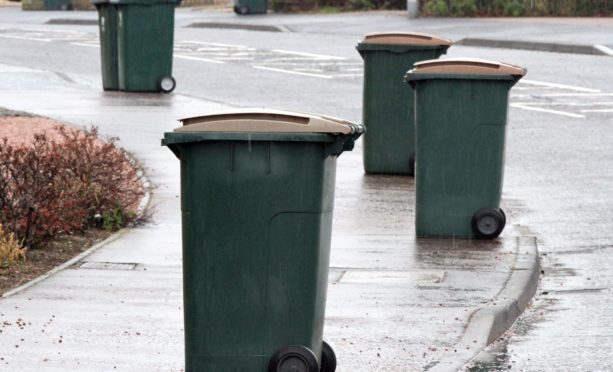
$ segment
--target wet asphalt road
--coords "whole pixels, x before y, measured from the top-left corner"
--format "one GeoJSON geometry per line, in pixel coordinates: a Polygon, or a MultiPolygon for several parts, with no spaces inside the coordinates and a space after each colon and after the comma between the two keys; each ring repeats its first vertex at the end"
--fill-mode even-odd
{"type": "MultiPolygon", "coordinates": [[[[543,264],[543,277],[532,307],[509,333],[480,358],[473,370],[569,371],[574,370],[604,371],[613,369],[613,318],[610,311],[613,306],[613,214],[611,192],[613,188],[613,57],[606,57],[464,47],[456,46],[449,50],[448,56],[473,56],[500,60],[528,67],[528,80],[572,86],[519,84],[512,92],[511,102],[524,107],[510,109],[503,199],[510,209],[509,218],[524,234],[537,236],[543,264]]],[[[176,93],[241,107],[260,106],[319,112],[358,121],[361,117],[361,80],[360,76],[324,78],[253,68],[253,63],[237,60],[221,64],[192,59],[175,58],[174,74],[179,84],[176,93]]],[[[50,41],[22,38],[0,38],[0,63],[55,71],[60,79],[99,87],[99,50],[95,47],[96,31],[95,26],[78,26],[27,24],[3,17],[0,28],[24,30],[41,29],[58,33],[50,41]],[[74,43],[65,35],[77,32],[83,39],[74,43]]],[[[282,50],[338,57],[350,68],[359,63],[359,57],[353,48],[360,35],[352,33],[325,34],[319,33],[281,33],[177,28],[176,42],[218,43],[262,50],[282,50]]],[[[386,28],[386,19],[371,19],[373,30],[386,28]]],[[[534,24],[535,33],[553,34],[546,24],[534,24]]],[[[613,36],[611,26],[596,29],[593,34],[613,36]]],[[[424,31],[447,37],[443,26],[438,33],[432,28],[424,31]]],[[[556,39],[564,41],[565,35],[561,34],[556,39]]],[[[306,62],[296,61],[302,68],[306,62]]],[[[324,58],[318,64],[332,60],[324,58]]]]}

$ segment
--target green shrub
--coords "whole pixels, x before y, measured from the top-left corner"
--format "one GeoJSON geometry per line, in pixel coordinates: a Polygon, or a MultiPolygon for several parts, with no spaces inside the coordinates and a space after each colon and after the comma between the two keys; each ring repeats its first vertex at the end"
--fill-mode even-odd
{"type": "Polygon", "coordinates": [[[425,3],[424,9],[425,8],[426,15],[429,15],[437,17],[446,17],[450,15],[449,7],[446,0],[430,0],[425,3]]]}
{"type": "Polygon", "coordinates": [[[121,207],[118,207],[110,211],[105,212],[102,216],[102,225],[103,229],[110,231],[115,231],[120,229],[125,226],[125,221],[130,219],[129,216],[124,216],[124,213],[121,207]]]}
{"type": "Polygon", "coordinates": [[[514,17],[526,15],[525,14],[525,9],[522,1],[520,0],[510,0],[504,7],[503,15],[508,16],[516,16],[514,17]]]}
{"type": "Polygon", "coordinates": [[[475,0],[450,0],[450,15],[457,17],[468,17],[473,16],[477,13],[477,8],[475,0]]]}
{"type": "Polygon", "coordinates": [[[449,16],[454,17],[479,15],[488,16],[609,16],[613,14],[613,0],[497,0],[423,0],[420,2],[423,16],[449,16]]]}
{"type": "Polygon", "coordinates": [[[373,9],[375,8],[375,4],[370,0],[350,0],[348,1],[349,7],[350,9],[355,10],[368,10],[373,9]]]}

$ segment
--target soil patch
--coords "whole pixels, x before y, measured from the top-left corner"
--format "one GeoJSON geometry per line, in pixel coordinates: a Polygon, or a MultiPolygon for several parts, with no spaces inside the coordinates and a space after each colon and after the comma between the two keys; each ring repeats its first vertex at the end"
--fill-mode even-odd
{"type": "Polygon", "coordinates": [[[4,269],[0,268],[0,295],[4,293],[20,286],[34,279],[83,252],[95,244],[102,241],[113,233],[104,230],[90,229],[82,235],[68,235],[62,236],[53,241],[46,248],[35,249],[27,251],[26,256],[26,260],[14,263],[11,267],[4,269]]]}

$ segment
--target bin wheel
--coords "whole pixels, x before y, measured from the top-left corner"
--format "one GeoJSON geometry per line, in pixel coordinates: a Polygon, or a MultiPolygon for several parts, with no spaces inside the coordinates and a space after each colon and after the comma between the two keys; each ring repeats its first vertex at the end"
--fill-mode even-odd
{"type": "Polygon", "coordinates": [[[411,154],[409,158],[408,175],[411,176],[415,176],[415,154],[411,154]]]}
{"type": "Polygon", "coordinates": [[[314,353],[309,348],[302,346],[285,346],[275,352],[270,359],[268,367],[268,372],[319,372],[319,368],[317,359],[314,353]]]}
{"type": "Polygon", "coordinates": [[[175,89],[176,85],[176,80],[171,76],[163,76],[159,81],[158,86],[161,92],[165,93],[169,93],[173,91],[175,89]]]}
{"type": "Polygon", "coordinates": [[[321,363],[320,372],[335,372],[336,370],[337,362],[335,353],[332,348],[327,342],[323,341],[322,348],[321,363]]]}
{"type": "Polygon", "coordinates": [[[506,221],[504,213],[498,208],[495,209],[491,208],[483,208],[474,214],[472,220],[472,227],[473,231],[479,238],[486,239],[493,239],[499,236],[504,228],[506,221]]]}
{"type": "Polygon", "coordinates": [[[250,10],[248,6],[244,5],[238,6],[239,5],[235,5],[233,9],[236,14],[243,15],[249,14],[250,10]]]}
{"type": "Polygon", "coordinates": [[[503,221],[504,221],[503,225],[506,225],[507,219],[506,215],[503,209],[502,208],[498,208],[498,209],[503,217],[503,221]]]}

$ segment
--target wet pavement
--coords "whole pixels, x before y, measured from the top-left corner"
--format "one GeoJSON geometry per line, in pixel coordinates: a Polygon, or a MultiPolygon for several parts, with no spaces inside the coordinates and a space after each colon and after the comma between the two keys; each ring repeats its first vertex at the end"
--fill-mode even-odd
{"type": "MultiPolygon", "coordinates": [[[[177,118],[218,110],[227,107],[176,95],[162,96],[102,92],[85,88],[77,89],[52,77],[48,83],[43,83],[37,71],[22,71],[13,77],[10,90],[4,87],[0,91],[1,102],[7,107],[48,116],[76,125],[97,125],[103,134],[120,136],[121,144],[145,164],[149,179],[157,186],[151,199],[156,211],[153,224],[129,230],[85,259],[65,270],[30,288],[0,301],[1,341],[12,348],[1,360],[6,368],[26,371],[43,370],[180,370],[182,365],[182,326],[179,191],[178,163],[169,151],[158,146],[162,133],[175,127],[177,118]],[[116,265],[94,265],[90,263],[112,263],[116,265]]],[[[361,155],[359,145],[355,151],[343,154],[339,160],[329,289],[325,335],[338,352],[339,370],[356,370],[368,365],[368,370],[420,370],[457,351],[457,345],[472,313],[489,304],[505,284],[514,265],[517,248],[516,231],[511,227],[505,231],[504,239],[494,242],[439,240],[416,240],[413,231],[413,180],[407,177],[365,176],[361,169],[361,155]]],[[[3,67],[0,71],[7,81],[15,69],[3,67]]]]}
{"type": "MultiPolygon", "coordinates": [[[[602,345],[611,345],[612,324],[608,311],[611,301],[611,190],[612,170],[609,57],[577,56],[454,46],[449,56],[465,55],[499,59],[529,67],[528,78],[540,84],[520,83],[511,92],[503,205],[511,224],[498,242],[416,240],[413,233],[414,181],[409,177],[367,176],[361,171],[361,146],[339,158],[325,337],[334,345],[339,359],[339,371],[410,371],[443,368],[455,370],[482,348],[479,341],[472,347],[465,331],[478,310],[495,306],[522,249],[517,237],[537,237],[544,273],[536,298],[522,319],[475,362],[475,370],[607,370],[613,361],[602,345]]],[[[100,91],[99,51],[91,41],[95,26],[46,26],[45,21],[67,14],[35,12],[2,19],[1,30],[56,30],[51,41],[5,38],[0,34],[0,48],[14,52],[0,54],[0,105],[56,118],[78,126],[96,124],[104,134],[121,136],[121,144],[146,165],[148,178],[157,185],[151,202],[156,206],[155,224],[128,231],[86,258],[86,267],[74,266],[25,291],[0,301],[0,340],[12,349],[0,361],[9,370],[182,370],[182,333],[178,183],[178,161],[158,144],[162,133],[177,126],[175,119],[236,106],[266,106],[320,112],[359,121],[361,106],[361,79],[323,70],[323,77],[292,74],[308,67],[305,58],[278,71],[255,70],[250,62],[208,62],[177,58],[174,65],[180,86],[172,96],[108,93],[100,91]],[[109,270],[103,263],[129,264],[109,270]]],[[[196,20],[271,22],[272,17],[237,18],[231,15],[181,11],[177,14],[177,44],[192,53],[193,42],[225,44],[225,59],[238,44],[264,59],[288,52],[310,53],[319,68],[330,62],[349,70],[360,64],[353,46],[362,33],[377,28],[404,28],[408,20],[399,14],[377,13],[364,22],[362,15],[308,16],[282,18],[295,32],[273,33],[185,28],[196,20]]],[[[412,29],[454,38],[489,35],[507,39],[574,42],[580,44],[607,43],[612,33],[607,19],[581,20],[423,20],[410,24],[412,29]]],[[[92,12],[74,12],[69,17],[96,18],[92,12]]],[[[210,50],[197,58],[210,59],[210,50]]]]}

